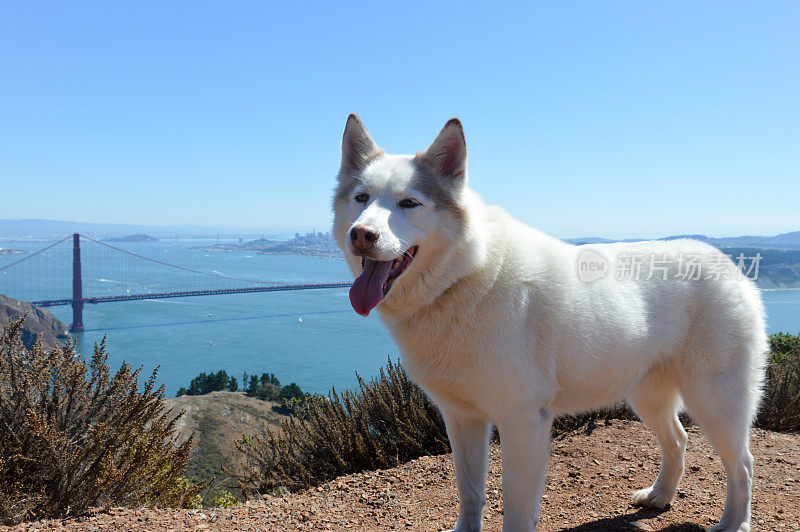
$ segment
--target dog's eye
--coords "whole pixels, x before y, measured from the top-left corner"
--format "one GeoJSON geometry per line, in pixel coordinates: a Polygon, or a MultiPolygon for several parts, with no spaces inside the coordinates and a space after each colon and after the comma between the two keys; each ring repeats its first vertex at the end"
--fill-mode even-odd
{"type": "Polygon", "coordinates": [[[398,206],[404,209],[407,209],[414,208],[421,205],[421,203],[420,203],[415,200],[410,198],[408,198],[401,200],[398,204],[398,206]]]}
{"type": "Polygon", "coordinates": [[[354,199],[358,202],[361,203],[366,203],[369,199],[369,195],[365,193],[361,193],[357,195],[356,195],[354,199]]]}

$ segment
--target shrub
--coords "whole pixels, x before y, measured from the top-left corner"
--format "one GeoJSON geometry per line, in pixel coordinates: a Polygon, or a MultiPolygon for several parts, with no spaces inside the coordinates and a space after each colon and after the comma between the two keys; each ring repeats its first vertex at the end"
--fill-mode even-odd
{"type": "Polygon", "coordinates": [[[281,399],[281,404],[272,406],[272,410],[288,416],[303,417],[306,406],[312,401],[315,396],[324,397],[317,394],[313,394],[303,393],[302,395],[295,397],[281,399]]]}
{"type": "Polygon", "coordinates": [[[554,436],[574,431],[588,425],[590,431],[596,422],[601,420],[605,421],[615,419],[639,420],[638,418],[626,403],[620,403],[611,407],[605,408],[590,412],[580,413],[573,415],[564,415],[555,419],[553,423],[552,432],[554,436]]]}
{"type": "Polygon", "coordinates": [[[443,422],[437,408],[407,376],[401,365],[390,363],[380,371],[379,376],[367,383],[359,377],[359,390],[339,394],[333,389],[328,398],[320,396],[306,396],[300,417],[294,417],[285,422],[278,433],[269,432],[241,438],[236,445],[243,454],[241,470],[229,472],[238,479],[241,491],[246,494],[272,492],[283,486],[293,490],[312,486],[345,474],[366,470],[392,467],[422,455],[448,453],[449,446],[443,422]]]}
{"type": "Polygon", "coordinates": [[[769,342],[772,362],[781,363],[791,358],[800,358],[800,335],[792,335],[783,332],[770,335],[769,342]]]}
{"type": "Polygon", "coordinates": [[[192,439],[177,445],[175,426],[181,414],[174,417],[163,408],[164,387],[155,388],[156,371],[145,381],[143,390],[139,390],[139,371],[124,363],[112,377],[108,367],[105,340],[95,347],[90,361],[76,355],[74,342],[46,353],[38,344],[28,351],[20,341],[21,320],[9,324],[0,338],[0,522],[10,524],[32,519],[51,518],[80,514],[88,508],[115,505],[154,505],[183,506],[195,503],[201,487],[190,484],[181,476],[190,453],[192,439]]]}
{"type": "Polygon", "coordinates": [[[792,335],[784,333],[770,335],[771,358],[767,371],[764,398],[755,425],[760,428],[782,432],[800,432],[800,335],[792,335]]]}
{"type": "Polygon", "coordinates": [[[230,507],[235,505],[239,502],[237,498],[229,491],[224,489],[219,489],[215,495],[211,496],[208,502],[207,506],[212,507],[218,507],[225,508],[230,507]]]}

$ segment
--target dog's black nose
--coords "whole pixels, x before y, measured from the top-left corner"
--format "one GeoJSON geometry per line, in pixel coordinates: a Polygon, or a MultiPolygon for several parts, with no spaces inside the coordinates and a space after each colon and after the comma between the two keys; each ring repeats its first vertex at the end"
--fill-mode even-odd
{"type": "Polygon", "coordinates": [[[363,253],[370,249],[379,238],[379,234],[373,227],[361,225],[351,228],[350,237],[354,248],[358,253],[363,253]]]}

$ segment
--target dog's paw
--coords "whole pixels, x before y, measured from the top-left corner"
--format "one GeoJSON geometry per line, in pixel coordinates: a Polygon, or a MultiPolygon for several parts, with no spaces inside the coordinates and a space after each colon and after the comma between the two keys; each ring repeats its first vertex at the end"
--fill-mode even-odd
{"type": "Polygon", "coordinates": [[[653,508],[663,508],[670,504],[673,497],[673,493],[665,493],[651,486],[651,487],[637,491],[632,496],[631,501],[633,505],[653,508]]]}
{"type": "Polygon", "coordinates": [[[721,524],[715,526],[708,529],[707,528],[707,532],[750,532],[751,530],[750,524],[744,523],[737,526],[736,525],[732,526],[721,524]]]}

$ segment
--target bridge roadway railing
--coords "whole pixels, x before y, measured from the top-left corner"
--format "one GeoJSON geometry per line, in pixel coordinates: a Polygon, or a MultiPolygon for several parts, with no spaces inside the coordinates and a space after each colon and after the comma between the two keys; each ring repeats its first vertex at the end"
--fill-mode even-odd
{"type": "MultiPolygon", "coordinates": [[[[308,284],[280,285],[210,290],[181,291],[143,294],[136,294],[82,298],[81,302],[91,304],[139,300],[173,298],[244,293],[271,292],[350,287],[352,283],[314,283],[308,284]]],[[[71,305],[76,300],[71,299],[44,300],[30,302],[34,305],[44,307],[64,305],[71,305]]]]}

